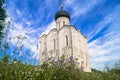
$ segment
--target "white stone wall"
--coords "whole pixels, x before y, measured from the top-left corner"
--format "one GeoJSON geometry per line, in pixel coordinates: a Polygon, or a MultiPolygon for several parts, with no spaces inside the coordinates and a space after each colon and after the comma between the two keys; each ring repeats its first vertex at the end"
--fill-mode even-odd
{"type": "Polygon", "coordinates": [[[55,59],[59,59],[57,58],[63,56],[61,55],[65,55],[69,58],[71,56],[73,56],[73,59],[76,60],[77,64],[77,65],[81,70],[81,67],[83,67],[82,69],[87,72],[90,72],[91,70],[90,65],[90,61],[88,52],[87,39],[82,35],[80,31],[76,30],[75,27],[71,26],[67,26],[69,25],[69,19],[65,17],[61,17],[56,20],[56,24],[57,28],[56,29],[52,29],[47,35],[43,35],[40,39],[40,62],[42,63],[47,59],[45,58],[50,58],[48,57],[55,59]],[[63,26],[63,21],[65,21],[65,26],[63,26]],[[59,26],[58,22],[60,22],[60,26],[59,26]]]}
{"type": "Polygon", "coordinates": [[[59,17],[56,21],[56,26],[58,30],[64,26],[65,25],[69,25],[70,23],[68,18],[66,17],[59,17]]]}
{"type": "Polygon", "coordinates": [[[76,58],[77,64],[79,67],[80,68],[81,68],[83,64],[84,70],[84,71],[89,72],[91,71],[90,66],[90,62],[88,54],[87,40],[81,33],[82,32],[78,31],[73,27],[71,28],[72,30],[72,39],[73,43],[72,41],[73,45],[72,43],[73,49],[73,55],[75,60],[76,58]]]}
{"type": "Polygon", "coordinates": [[[58,33],[57,29],[54,29],[50,31],[47,36],[47,51],[54,50],[54,49],[58,49],[57,45],[58,39],[57,40],[58,34],[58,33]],[[55,46],[54,44],[55,42],[55,46]]]}
{"type": "Polygon", "coordinates": [[[43,34],[45,35],[41,36],[40,41],[40,63],[43,63],[45,60],[45,56],[47,55],[46,50],[46,41],[47,35],[43,34]]]}
{"type": "Polygon", "coordinates": [[[68,56],[69,55],[71,54],[67,52],[69,52],[69,49],[71,49],[71,45],[70,40],[71,42],[71,38],[70,35],[71,37],[70,32],[70,27],[68,26],[64,26],[59,32],[59,47],[60,53],[59,51],[61,57],[63,54],[68,56]],[[66,38],[67,36],[67,41],[69,42],[66,42],[66,38]]]}

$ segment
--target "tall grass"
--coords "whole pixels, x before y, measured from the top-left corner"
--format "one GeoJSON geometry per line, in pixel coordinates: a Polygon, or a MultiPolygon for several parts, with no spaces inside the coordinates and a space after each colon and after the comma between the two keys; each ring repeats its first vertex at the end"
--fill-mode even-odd
{"type": "MultiPolygon", "coordinates": [[[[66,64],[63,66],[58,67],[58,64],[54,63],[54,61],[47,63],[47,62],[42,65],[36,66],[31,65],[27,64],[23,64],[21,61],[17,61],[15,60],[12,62],[11,62],[8,60],[6,60],[10,57],[4,57],[0,62],[0,80],[120,80],[120,61],[118,61],[118,62],[114,64],[112,68],[107,67],[106,70],[107,71],[99,71],[95,69],[94,70],[93,68],[91,73],[84,72],[80,70],[74,66],[65,62],[66,64]]],[[[62,65],[65,63],[60,64],[62,65]]]]}

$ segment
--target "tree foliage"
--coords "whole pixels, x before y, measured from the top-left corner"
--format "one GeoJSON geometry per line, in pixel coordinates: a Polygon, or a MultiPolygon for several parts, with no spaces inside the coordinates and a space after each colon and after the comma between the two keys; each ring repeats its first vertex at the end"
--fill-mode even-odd
{"type": "Polygon", "coordinates": [[[5,21],[6,17],[7,17],[5,8],[4,7],[5,0],[0,0],[0,41],[1,43],[1,39],[4,37],[4,33],[3,30],[5,26],[5,23],[4,25],[5,21]]]}
{"type": "Polygon", "coordinates": [[[70,64],[69,63],[69,62],[63,60],[66,60],[62,58],[63,64],[62,62],[61,67],[58,67],[58,63],[57,65],[56,61],[52,61],[52,60],[48,62],[43,63],[42,65],[36,66],[31,65],[27,64],[24,64],[20,61],[15,60],[11,62],[9,61],[8,57],[9,58],[8,56],[7,59],[6,61],[6,58],[2,58],[4,59],[0,61],[0,79],[3,80],[120,80],[120,73],[118,72],[120,69],[120,65],[118,61],[113,67],[108,70],[110,71],[99,71],[95,69],[92,69],[92,72],[88,73],[89,72],[84,72],[79,69],[74,65],[74,66],[70,64]],[[117,67],[114,66],[118,65],[117,66],[117,67]],[[6,62],[7,60],[8,62],[6,62]],[[63,65],[64,63],[64,67],[63,65]]]}

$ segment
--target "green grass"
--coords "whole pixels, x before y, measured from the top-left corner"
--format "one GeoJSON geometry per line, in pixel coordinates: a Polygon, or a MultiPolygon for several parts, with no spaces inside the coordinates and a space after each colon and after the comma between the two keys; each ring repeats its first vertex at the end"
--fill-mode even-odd
{"type": "Polygon", "coordinates": [[[92,69],[92,72],[89,73],[78,70],[80,69],[75,68],[75,66],[66,64],[68,65],[61,66],[59,69],[58,66],[53,62],[51,62],[50,65],[47,63],[44,64],[40,66],[35,66],[26,64],[22,64],[22,62],[18,61],[10,62],[7,60],[3,60],[3,58],[0,62],[0,80],[120,80],[120,61],[118,61],[115,65],[114,64],[112,68],[107,67],[105,71],[99,71],[95,69],[92,69]]]}

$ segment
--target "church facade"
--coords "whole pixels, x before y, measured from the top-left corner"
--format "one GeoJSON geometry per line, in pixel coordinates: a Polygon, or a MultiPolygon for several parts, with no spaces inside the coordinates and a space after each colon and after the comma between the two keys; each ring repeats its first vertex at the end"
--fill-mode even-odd
{"type": "Polygon", "coordinates": [[[55,16],[56,26],[56,28],[55,28],[51,30],[50,30],[48,34],[45,34],[40,37],[40,64],[42,64],[46,59],[47,58],[51,58],[58,59],[63,55],[68,56],[66,57],[71,57],[72,55],[73,59],[76,59],[76,65],[81,69],[86,72],[91,72],[90,61],[88,51],[87,39],[86,38],[81,32],[82,31],[77,30],[74,26],[70,25],[70,14],[66,11],[62,9],[63,10],[58,11],[55,16]]]}

